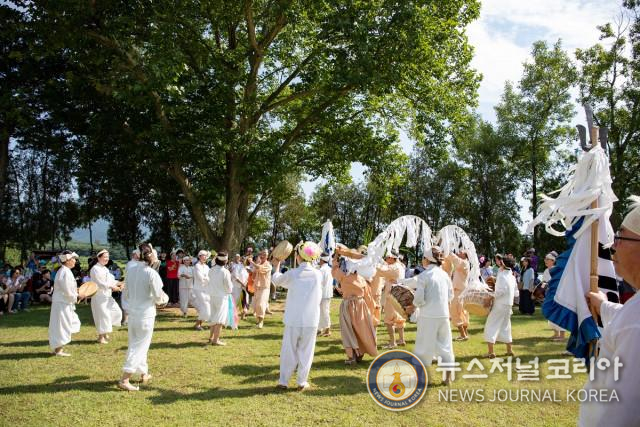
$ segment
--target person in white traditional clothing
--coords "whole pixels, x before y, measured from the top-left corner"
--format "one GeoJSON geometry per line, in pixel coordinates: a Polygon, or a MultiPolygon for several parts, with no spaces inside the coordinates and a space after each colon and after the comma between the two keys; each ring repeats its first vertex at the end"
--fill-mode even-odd
{"type": "Polygon", "coordinates": [[[228,256],[226,252],[219,252],[215,259],[215,265],[209,270],[209,283],[208,287],[210,300],[210,316],[208,320],[210,325],[210,334],[209,341],[210,345],[223,346],[227,344],[220,340],[221,329],[228,323],[229,315],[234,313],[229,313],[229,303],[232,298],[233,285],[231,275],[228,269],[225,267],[228,261],[228,256]]]}
{"type": "Polygon", "coordinates": [[[130,380],[133,375],[140,374],[142,383],[146,384],[150,381],[151,376],[148,371],[147,356],[153,333],[156,313],[156,304],[168,302],[168,297],[162,290],[163,282],[157,271],[151,266],[157,263],[157,253],[150,243],[145,243],[139,246],[142,262],[130,270],[125,291],[129,304],[128,347],[126,358],[123,368],[123,374],[118,384],[121,389],[129,391],[138,391],[138,387],[131,384],[130,380]]]}
{"type": "MultiPolygon", "coordinates": [[[[544,261],[546,268],[543,273],[542,280],[542,285],[546,290],[551,279],[550,271],[555,265],[556,259],[558,255],[556,251],[552,251],[545,256],[544,261]]],[[[555,341],[565,341],[565,330],[551,321],[547,321],[550,327],[554,333],[551,339],[555,341]]]]}
{"type": "MultiPolygon", "coordinates": [[[[139,263],[140,257],[140,253],[139,249],[133,249],[131,260],[126,263],[125,268],[125,282],[126,284],[126,279],[130,270],[135,267],[139,263]]],[[[128,309],[128,303],[125,296],[125,292],[121,292],[120,298],[121,306],[123,314],[122,325],[127,325],[128,309]]]]}
{"type": "Polygon", "coordinates": [[[488,306],[493,298],[493,305],[485,323],[484,336],[488,346],[488,353],[484,356],[492,359],[496,357],[494,350],[494,346],[497,340],[506,344],[506,356],[514,356],[512,349],[511,320],[512,310],[512,306],[517,288],[517,281],[512,271],[516,262],[512,256],[496,256],[496,263],[499,268],[497,275],[494,294],[486,302],[488,306]]]}
{"type": "MultiPolygon", "coordinates": [[[[586,392],[606,390],[611,397],[613,389],[618,397],[609,401],[586,400],[580,405],[579,426],[640,426],[640,414],[636,406],[640,400],[640,360],[638,356],[640,352],[640,298],[637,293],[622,305],[608,301],[604,292],[590,292],[587,299],[600,317],[603,325],[602,336],[599,342],[598,367],[603,359],[612,364],[605,370],[596,369],[594,378],[585,384],[586,392]],[[619,370],[613,366],[616,360],[623,365],[619,370]]],[[[625,217],[613,240],[612,257],[616,273],[636,290],[640,290],[640,197],[631,196],[631,210],[625,217]]]]}
{"type": "Polygon", "coordinates": [[[320,315],[317,335],[327,337],[331,335],[331,330],[330,332],[331,324],[330,313],[331,309],[330,305],[333,297],[333,293],[334,289],[333,284],[333,277],[331,272],[331,268],[329,264],[330,260],[330,254],[326,252],[323,252],[320,257],[320,267],[319,269],[322,274],[322,299],[320,305],[320,315]]]}
{"type": "Polygon", "coordinates": [[[105,249],[98,251],[96,264],[91,268],[90,273],[91,280],[97,284],[97,292],[91,299],[91,308],[98,335],[97,341],[101,344],[108,344],[109,335],[112,331],[114,326],[120,326],[122,318],[122,311],[112,296],[113,291],[120,291],[122,288],[119,282],[118,283],[107,267],[110,256],[108,250],[105,249]]]}
{"type": "Polygon", "coordinates": [[[194,267],[193,273],[194,275],[193,290],[195,305],[198,312],[198,316],[195,326],[194,326],[196,330],[203,330],[202,326],[203,322],[208,320],[210,316],[209,291],[208,292],[209,275],[208,277],[210,267],[206,264],[211,254],[205,250],[200,250],[198,254],[198,261],[194,267]]]}
{"type": "Polygon", "coordinates": [[[320,256],[321,250],[317,244],[308,241],[299,245],[295,248],[296,260],[299,266],[284,273],[280,272],[280,260],[275,260],[275,271],[272,277],[273,283],[288,290],[285,304],[283,340],[280,356],[280,376],[277,388],[286,389],[297,366],[297,383],[299,392],[309,388],[308,377],[313,359],[317,331],[320,315],[320,303],[322,299],[322,272],[312,266],[312,262],[320,256]]]}
{"type": "Polygon", "coordinates": [[[188,311],[189,303],[193,301],[192,293],[194,278],[194,268],[191,264],[192,260],[191,256],[186,255],[182,257],[182,262],[178,270],[179,282],[179,294],[180,308],[183,316],[187,317],[188,311]]]}
{"type": "Polygon", "coordinates": [[[233,296],[234,306],[241,306],[241,320],[246,317],[248,301],[243,301],[244,296],[248,294],[242,291],[245,289],[248,279],[248,273],[240,255],[236,254],[230,268],[231,276],[232,276],[233,288],[232,294],[233,296]]]}
{"type": "Polygon", "coordinates": [[[48,333],[50,347],[53,353],[57,356],[70,356],[70,354],[65,352],[63,347],[71,341],[71,335],[80,331],[80,321],[75,311],[75,304],[78,298],[77,288],[77,284],[71,269],[75,264],[78,255],[74,252],[66,250],[61,253],[58,257],[62,265],[58,270],[55,277],[48,333]]]}
{"type": "Polygon", "coordinates": [[[438,362],[444,364],[445,379],[444,383],[449,385],[452,375],[452,370],[445,367],[453,368],[455,361],[449,317],[449,305],[453,297],[453,291],[452,282],[448,274],[441,268],[443,257],[442,251],[437,245],[424,252],[422,264],[425,270],[416,277],[417,285],[414,298],[413,305],[419,309],[416,338],[414,353],[423,363],[427,368],[431,365],[434,357],[439,357],[438,362]]]}

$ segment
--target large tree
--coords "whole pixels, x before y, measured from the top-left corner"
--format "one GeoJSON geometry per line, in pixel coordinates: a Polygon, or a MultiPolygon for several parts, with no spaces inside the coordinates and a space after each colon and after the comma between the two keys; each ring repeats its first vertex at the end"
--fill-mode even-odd
{"type": "MultiPolygon", "coordinates": [[[[600,27],[601,38],[606,44],[599,43],[589,48],[576,50],[576,56],[580,65],[580,97],[583,102],[593,106],[595,125],[608,128],[609,151],[613,189],[624,207],[627,202],[627,196],[640,192],[640,178],[637,172],[640,168],[640,20],[636,11],[635,17],[631,21],[626,14],[622,14],[616,25],[607,24],[600,27]]],[[[614,210],[612,218],[615,227],[620,224],[625,208],[614,210]]],[[[628,2],[629,7],[636,8],[635,2],[628,2]]]]}
{"type": "MultiPolygon", "coordinates": [[[[523,74],[516,88],[511,82],[507,82],[500,102],[495,108],[501,133],[521,141],[521,156],[515,159],[514,167],[523,172],[521,178],[529,178],[529,184],[523,187],[523,193],[531,199],[531,217],[537,216],[540,184],[552,170],[553,166],[562,156],[558,154],[558,149],[572,134],[572,130],[567,124],[574,113],[570,90],[576,84],[577,74],[573,64],[559,41],[550,48],[543,40],[533,43],[530,60],[523,64],[523,74]]],[[[537,226],[533,235],[534,246],[538,246],[540,230],[537,226]]]]}
{"type": "Polygon", "coordinates": [[[416,134],[444,135],[446,127],[461,120],[474,100],[479,77],[469,66],[472,54],[464,29],[478,15],[479,5],[476,0],[335,2],[317,1],[145,1],[87,2],[64,0],[53,2],[18,2],[34,27],[48,39],[41,51],[67,59],[68,108],[77,110],[84,120],[67,123],[72,132],[91,134],[86,143],[92,143],[101,136],[87,130],[86,124],[105,122],[103,103],[118,105],[117,124],[131,132],[131,137],[119,141],[124,147],[139,146],[150,166],[164,169],[178,184],[192,218],[207,242],[219,249],[235,249],[241,244],[251,222],[282,176],[292,172],[324,176],[343,174],[353,160],[375,168],[398,140],[394,126],[410,126],[416,134]]]}

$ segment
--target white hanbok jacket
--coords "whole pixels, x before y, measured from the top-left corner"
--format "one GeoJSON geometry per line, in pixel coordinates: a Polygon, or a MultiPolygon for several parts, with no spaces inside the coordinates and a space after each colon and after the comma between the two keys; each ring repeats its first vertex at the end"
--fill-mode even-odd
{"type": "Polygon", "coordinates": [[[579,426],[640,426],[640,414],[636,406],[640,400],[640,360],[638,356],[640,352],[640,297],[636,294],[623,305],[605,301],[601,306],[600,313],[604,327],[602,337],[599,342],[599,362],[603,367],[605,362],[600,360],[605,359],[609,361],[610,366],[602,371],[596,368],[594,380],[586,382],[585,387],[588,394],[598,390],[597,394],[602,401],[585,401],[581,404],[579,418],[579,426]],[[617,357],[623,366],[619,369],[617,381],[615,376],[614,361],[617,357]],[[613,389],[617,395],[617,401],[610,398],[613,389]],[[599,390],[607,390],[606,397],[602,397],[599,390]]]}
{"type": "Polygon", "coordinates": [[[298,327],[309,327],[318,328],[320,313],[320,304],[322,297],[322,275],[320,271],[307,262],[302,262],[298,267],[290,270],[283,274],[278,271],[272,275],[272,281],[275,285],[288,289],[285,305],[284,321],[285,326],[298,327]]]}
{"type": "Polygon", "coordinates": [[[163,292],[162,288],[163,284],[158,272],[143,262],[139,262],[137,266],[130,270],[126,286],[124,292],[129,303],[129,318],[155,318],[156,314],[156,304],[161,302],[163,292]]]}
{"type": "Polygon", "coordinates": [[[416,277],[416,289],[413,302],[414,305],[419,308],[419,317],[426,318],[449,318],[449,304],[453,298],[453,292],[452,281],[445,271],[434,265],[429,265],[425,270],[416,277]]]}

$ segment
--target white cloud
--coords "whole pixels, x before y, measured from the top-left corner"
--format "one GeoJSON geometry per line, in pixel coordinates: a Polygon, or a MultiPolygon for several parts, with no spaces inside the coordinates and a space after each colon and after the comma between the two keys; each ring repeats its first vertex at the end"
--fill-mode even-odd
{"type": "Polygon", "coordinates": [[[604,1],[553,0],[519,1],[507,0],[487,0],[482,2],[481,15],[480,19],[470,25],[467,32],[471,44],[477,49],[472,65],[484,75],[479,91],[479,112],[486,119],[494,121],[495,117],[493,107],[498,103],[506,80],[517,82],[521,75],[523,62],[528,59],[532,43],[537,40],[544,40],[551,44],[562,38],[563,47],[571,53],[572,59],[575,49],[588,47],[598,42],[599,33],[596,26],[612,21],[620,12],[622,2],[604,1]]]}

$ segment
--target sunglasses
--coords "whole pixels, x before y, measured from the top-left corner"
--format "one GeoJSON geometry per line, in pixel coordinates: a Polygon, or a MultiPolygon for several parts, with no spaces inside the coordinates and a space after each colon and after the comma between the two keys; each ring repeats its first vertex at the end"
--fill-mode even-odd
{"type": "Polygon", "coordinates": [[[619,235],[619,232],[615,232],[617,233],[614,236],[614,242],[621,241],[631,241],[640,242],[640,239],[635,238],[625,237],[619,235]]]}

